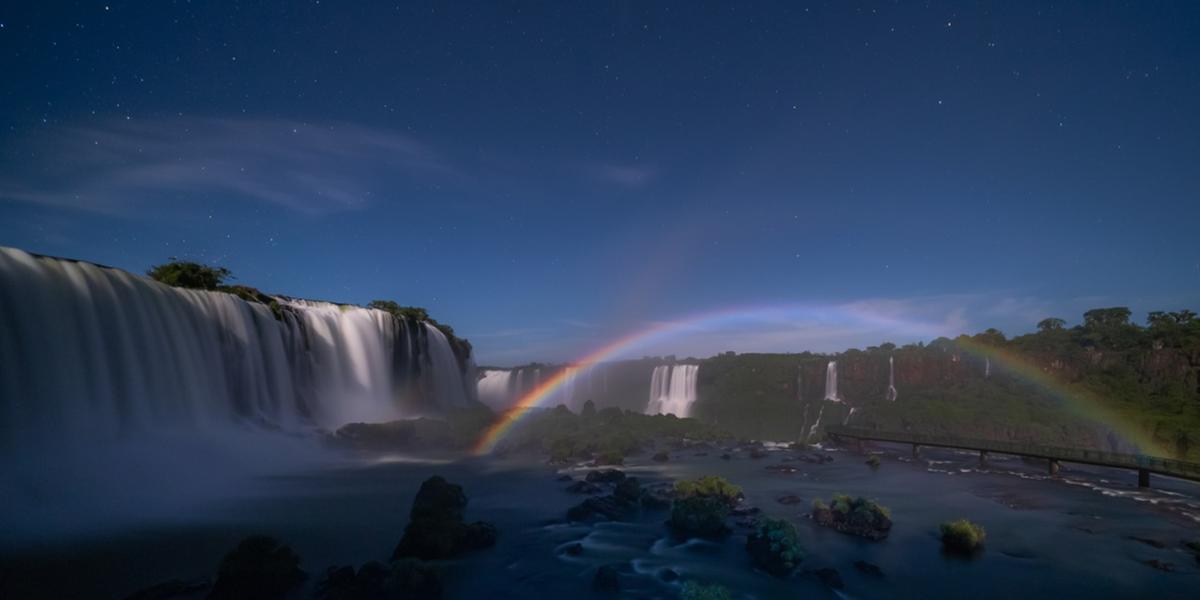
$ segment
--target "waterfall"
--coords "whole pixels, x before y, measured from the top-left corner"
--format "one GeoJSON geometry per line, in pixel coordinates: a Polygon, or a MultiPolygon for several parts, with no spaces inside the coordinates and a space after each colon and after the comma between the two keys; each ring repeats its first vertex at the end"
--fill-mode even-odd
{"type": "Polygon", "coordinates": [[[27,441],[124,438],[142,431],[243,427],[247,426],[296,431],[314,427],[332,429],[353,421],[387,421],[453,406],[465,406],[475,398],[473,364],[461,365],[444,333],[429,324],[403,320],[379,310],[275,297],[272,307],[226,293],[174,288],[119,270],[81,262],[39,257],[14,249],[0,249],[0,415],[0,451],[27,441]]]}
{"type": "Polygon", "coordinates": [[[985,357],[985,375],[984,373],[985,378],[990,377],[990,357],[985,357]]]}
{"type": "Polygon", "coordinates": [[[824,403],[822,403],[819,410],[815,421],[809,430],[805,438],[806,443],[812,436],[816,434],[821,422],[821,418],[823,414],[824,407],[824,403]]]}
{"type": "Polygon", "coordinates": [[[479,400],[495,410],[501,410],[507,408],[511,403],[512,396],[509,384],[513,382],[512,371],[500,369],[486,369],[477,383],[477,389],[479,400]]]}
{"type": "Polygon", "coordinates": [[[843,426],[848,425],[851,419],[856,412],[858,408],[851,407],[846,416],[843,422],[843,426]]]}
{"type": "Polygon", "coordinates": [[[824,399],[837,402],[840,402],[837,386],[837,361],[829,361],[827,367],[824,399]]]}
{"type": "Polygon", "coordinates": [[[696,382],[699,366],[682,364],[656,366],[653,372],[648,403],[645,414],[672,414],[682,418],[690,416],[691,407],[696,397],[696,382]]]}
{"type": "Polygon", "coordinates": [[[894,357],[889,357],[889,377],[888,386],[886,394],[886,400],[893,402],[897,400],[898,394],[894,384],[894,357]]]}

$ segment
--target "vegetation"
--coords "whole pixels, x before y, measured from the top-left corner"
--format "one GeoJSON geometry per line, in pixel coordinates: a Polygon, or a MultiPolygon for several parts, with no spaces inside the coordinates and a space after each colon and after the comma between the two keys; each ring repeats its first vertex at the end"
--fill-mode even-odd
{"type": "Polygon", "coordinates": [[[211,290],[216,290],[223,286],[226,280],[232,278],[232,274],[228,269],[221,267],[213,267],[193,262],[180,261],[172,257],[168,263],[154,266],[147,271],[147,275],[153,279],[170,286],[194,289],[211,290]]]}
{"type": "Polygon", "coordinates": [[[719,498],[731,507],[735,506],[743,496],[742,488],[721,477],[715,476],[703,476],[693,480],[681,480],[676,482],[674,486],[677,498],[708,497],[719,498]]]}
{"type": "Polygon", "coordinates": [[[940,524],[941,539],[944,546],[947,550],[965,553],[970,553],[980,548],[986,537],[986,533],[983,527],[965,519],[940,524]]]}
{"type": "Polygon", "coordinates": [[[577,415],[562,405],[554,409],[539,411],[526,417],[502,443],[502,448],[509,452],[534,451],[547,454],[554,461],[587,460],[600,457],[602,463],[619,464],[626,457],[640,453],[662,442],[676,443],[714,441],[729,439],[728,434],[694,419],[680,419],[672,415],[646,415],[611,407],[601,410],[588,412],[586,403],[583,414],[577,415]]]}
{"type": "Polygon", "coordinates": [[[454,329],[447,324],[441,323],[431,317],[426,309],[421,307],[403,306],[392,300],[373,300],[366,305],[371,308],[388,312],[398,319],[416,322],[427,322],[440,330],[447,338],[460,364],[465,365],[472,353],[472,346],[469,341],[456,335],[454,329]]]}
{"type": "Polygon", "coordinates": [[[868,456],[865,462],[870,468],[876,469],[880,467],[881,463],[879,456],[876,454],[872,454],[868,456]]]}
{"type": "Polygon", "coordinates": [[[795,527],[791,522],[783,519],[765,518],[760,521],[756,529],[747,539],[746,548],[756,566],[773,575],[781,577],[791,574],[797,567],[803,558],[804,554],[799,544],[795,527]]]}
{"type": "Polygon", "coordinates": [[[828,505],[818,499],[813,502],[812,518],[818,524],[847,533],[874,540],[886,538],[892,525],[890,510],[874,501],[862,497],[854,498],[844,494],[836,494],[828,505]]]}
{"type": "Polygon", "coordinates": [[[682,600],[729,600],[733,597],[728,589],[717,584],[703,584],[693,580],[685,581],[682,586],[679,598],[682,600]]]}
{"type": "MultiPolygon", "coordinates": [[[[698,376],[695,416],[740,436],[758,439],[817,441],[806,437],[823,405],[825,368],[829,360],[837,360],[843,376],[839,382],[839,394],[858,409],[853,418],[854,426],[1127,452],[1142,451],[1200,462],[1200,318],[1191,310],[1149,312],[1143,326],[1133,322],[1132,312],[1124,306],[1087,310],[1079,325],[1069,326],[1063,318],[1049,317],[1036,322],[1036,332],[1011,338],[993,328],[974,335],[898,347],[889,343],[835,355],[801,354],[724,354],[702,361],[698,376]],[[899,400],[887,401],[889,358],[894,360],[899,400]],[[1136,448],[1124,441],[1130,439],[1153,440],[1153,445],[1136,448]],[[1046,375],[1033,382],[1025,375],[1031,371],[1046,375]],[[1104,422],[1088,420],[1095,414],[1105,414],[1104,422]]],[[[846,407],[824,402],[822,423],[841,422],[846,416],[846,407]]]]}

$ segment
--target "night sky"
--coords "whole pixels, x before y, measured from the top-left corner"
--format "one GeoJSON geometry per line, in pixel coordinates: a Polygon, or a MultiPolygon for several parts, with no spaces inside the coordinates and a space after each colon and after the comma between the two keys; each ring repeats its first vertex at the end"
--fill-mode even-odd
{"type": "MultiPolygon", "coordinates": [[[[481,363],[564,360],[649,322],[734,306],[792,304],[873,306],[974,332],[993,325],[1011,334],[1029,331],[1040,317],[1061,316],[1074,323],[1087,307],[1128,304],[1140,320],[1149,309],[1200,308],[1200,2],[1011,2],[757,3],[752,7],[693,2],[390,3],[386,2],[6,2],[0,9],[0,244],[140,271],[171,256],[226,266],[243,282],[274,293],[358,303],[381,297],[426,307],[475,343],[481,363]]],[[[812,338],[730,337],[730,350],[830,350],[882,341],[839,330],[812,338]]],[[[702,354],[721,349],[680,339],[664,350],[702,354]]]]}

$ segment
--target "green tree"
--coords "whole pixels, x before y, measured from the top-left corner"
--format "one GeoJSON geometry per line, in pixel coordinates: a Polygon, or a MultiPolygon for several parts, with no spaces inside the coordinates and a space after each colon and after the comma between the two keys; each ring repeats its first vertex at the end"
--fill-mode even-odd
{"type": "Polygon", "coordinates": [[[1084,313],[1084,324],[1085,328],[1095,330],[1107,328],[1123,327],[1130,325],[1130,318],[1132,313],[1128,307],[1111,307],[1109,308],[1099,308],[1090,310],[1084,313]]]}
{"type": "Polygon", "coordinates": [[[1064,329],[1066,322],[1060,318],[1051,317],[1042,320],[1037,323],[1037,329],[1043,332],[1058,331],[1064,329]]]}
{"type": "Polygon", "coordinates": [[[209,290],[215,290],[222,286],[226,280],[232,278],[232,274],[228,269],[221,267],[212,267],[193,262],[180,261],[171,256],[170,262],[154,266],[147,271],[147,275],[158,282],[175,287],[209,290]]]}

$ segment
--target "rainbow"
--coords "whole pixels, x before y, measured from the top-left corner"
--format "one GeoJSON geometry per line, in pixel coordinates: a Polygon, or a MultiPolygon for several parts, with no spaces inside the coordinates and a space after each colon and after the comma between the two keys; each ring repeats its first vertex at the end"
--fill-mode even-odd
{"type": "Polygon", "coordinates": [[[929,336],[944,333],[944,325],[905,320],[870,309],[862,305],[850,304],[834,306],[815,306],[795,305],[735,308],[699,314],[676,321],[660,322],[626,335],[586,355],[558,371],[521,397],[494,422],[480,437],[472,450],[477,456],[491,453],[499,442],[533,409],[543,404],[567,383],[579,369],[616,358],[629,351],[672,336],[740,323],[788,323],[807,322],[845,324],[882,328],[893,334],[913,336],[929,336]]]}
{"type": "Polygon", "coordinates": [[[1081,418],[1103,424],[1137,448],[1139,452],[1164,457],[1174,456],[1172,451],[1154,438],[1151,432],[1130,422],[1099,395],[1078,385],[1073,385],[1060,380],[1044,368],[1028,358],[1008,350],[996,347],[966,336],[961,336],[954,340],[957,346],[971,355],[989,359],[1009,374],[1035,386],[1063,402],[1063,406],[1081,418]]]}

